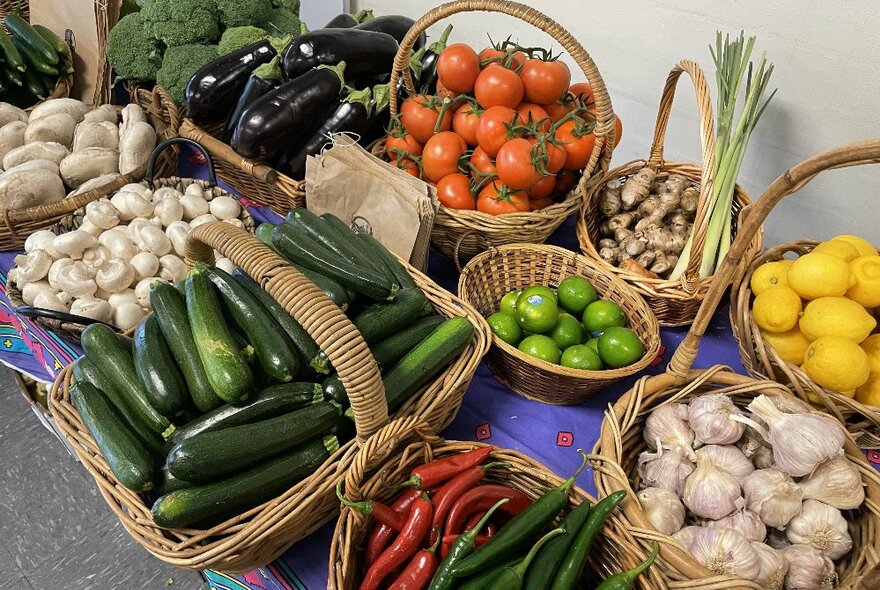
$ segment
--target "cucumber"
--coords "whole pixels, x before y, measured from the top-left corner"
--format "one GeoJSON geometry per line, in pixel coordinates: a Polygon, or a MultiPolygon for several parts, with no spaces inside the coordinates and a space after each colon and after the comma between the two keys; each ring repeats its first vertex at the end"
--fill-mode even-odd
{"type": "Polygon", "coordinates": [[[48,96],[42,77],[32,69],[30,67],[22,76],[25,89],[38,99],[43,100],[48,96]]]}
{"type": "Polygon", "coordinates": [[[255,230],[254,235],[267,246],[274,250],[274,246],[271,240],[271,236],[276,224],[266,222],[262,222],[255,230]]]}
{"type": "Polygon", "coordinates": [[[169,418],[181,414],[188,401],[186,383],[177,366],[170,350],[163,336],[155,314],[150,314],[139,323],[135,330],[133,352],[136,372],[146,392],[151,405],[160,413],[169,418]]]}
{"type": "Polygon", "coordinates": [[[154,488],[158,495],[164,495],[177,490],[191,487],[195,484],[177,478],[168,470],[167,465],[163,465],[159,472],[155,477],[154,488]]]}
{"type": "Polygon", "coordinates": [[[416,283],[401,262],[374,237],[368,234],[358,234],[357,237],[364,248],[369,250],[376,258],[382,262],[397,283],[402,288],[417,288],[416,283]]]}
{"type": "Polygon", "coordinates": [[[59,55],[53,48],[33,27],[19,15],[15,13],[11,13],[6,16],[5,21],[5,25],[12,35],[22,43],[35,58],[50,65],[56,65],[59,61],[59,55]]]}
{"type": "Polygon", "coordinates": [[[151,489],[153,485],[153,463],[150,454],[137,437],[127,426],[104,396],[92,385],[87,382],[78,382],[70,387],[70,397],[86,427],[94,439],[111,471],[123,486],[135,492],[142,492],[151,489]]]}
{"type": "Polygon", "coordinates": [[[69,58],[71,53],[70,48],[59,36],[45,26],[37,24],[33,24],[32,27],[52,48],[58,54],[69,58]]]}
{"type": "MultiPolygon", "coordinates": [[[[290,211],[285,219],[287,223],[299,228],[313,239],[351,264],[372,270],[381,274],[385,274],[385,270],[381,264],[377,265],[359,249],[353,246],[345,235],[338,230],[337,226],[329,224],[313,213],[304,208],[297,208],[290,211]]],[[[344,232],[354,237],[350,229],[344,227],[344,232]]]]}
{"type": "Polygon", "coordinates": [[[241,513],[272,499],[312,473],[325,462],[338,447],[338,442],[332,436],[325,439],[315,439],[287,453],[244,472],[211,484],[178,490],[160,497],[152,506],[153,521],[159,526],[167,528],[183,527],[228,513],[241,513]]]}
{"type": "Polygon", "coordinates": [[[57,76],[58,70],[55,66],[44,62],[31,48],[26,45],[17,37],[12,37],[12,42],[26,62],[26,68],[25,72],[34,74],[38,73],[47,74],[53,74],[57,76]]]}
{"type": "Polygon", "coordinates": [[[368,345],[374,344],[386,337],[402,329],[418,318],[422,314],[426,301],[424,293],[419,288],[408,288],[399,290],[394,301],[390,303],[377,303],[370,306],[353,318],[353,323],[361,333],[368,345]]]}
{"type": "Polygon", "coordinates": [[[223,405],[189,422],[174,433],[170,443],[177,444],[198,434],[268,419],[323,400],[321,385],[314,383],[288,383],[290,384],[274,385],[262,390],[241,406],[223,405]]]}
{"type": "Polygon", "coordinates": [[[231,331],[225,322],[215,290],[210,280],[204,273],[195,271],[186,280],[186,303],[190,326],[198,353],[213,390],[224,402],[233,403],[244,401],[253,387],[253,375],[231,331]]]}
{"type": "Polygon", "coordinates": [[[169,453],[167,463],[169,469],[176,477],[196,483],[210,482],[239,471],[293,448],[325,432],[341,414],[339,405],[332,402],[321,402],[271,419],[198,434],[177,444],[169,453]]]}
{"type": "Polygon", "coordinates": [[[224,403],[213,390],[198,353],[189,323],[184,296],[178,289],[164,282],[156,282],[150,289],[150,301],[164,338],[181,370],[194,405],[202,412],[207,412],[224,403]]]}
{"type": "Polygon", "coordinates": [[[23,74],[17,70],[15,70],[4,67],[0,69],[0,73],[8,88],[12,89],[17,87],[20,88],[23,86],[23,74]]]}
{"type": "Polygon", "coordinates": [[[2,56],[5,61],[7,68],[14,69],[24,73],[26,66],[24,60],[21,54],[12,42],[11,38],[7,35],[4,31],[0,30],[0,51],[2,51],[2,56]]]}
{"type": "Polygon", "coordinates": [[[371,349],[374,358],[379,365],[381,370],[385,372],[393,367],[411,350],[426,338],[446,320],[440,315],[431,315],[417,320],[409,326],[387,337],[376,344],[371,349]]]}
{"type": "Polygon", "coordinates": [[[347,393],[341,380],[338,376],[335,374],[326,378],[321,385],[325,401],[334,401],[342,406],[347,407],[350,403],[347,397],[347,393]]]}
{"type": "Polygon", "coordinates": [[[105,324],[98,323],[87,326],[81,336],[81,343],[86,356],[97,365],[98,369],[107,379],[109,388],[116,390],[132,410],[148,428],[157,433],[167,440],[173,434],[175,427],[169,420],[153,408],[143,387],[137,378],[134,361],[130,352],[118,338],[115,332],[105,324]]]}

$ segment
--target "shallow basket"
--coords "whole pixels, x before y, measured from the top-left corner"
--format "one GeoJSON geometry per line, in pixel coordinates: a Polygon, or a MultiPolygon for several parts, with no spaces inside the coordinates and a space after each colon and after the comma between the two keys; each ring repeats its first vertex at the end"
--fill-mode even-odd
{"type": "MultiPolygon", "coordinates": [[[[699,268],[702,261],[702,248],[708,229],[710,213],[708,207],[715,166],[715,144],[712,109],[709,86],[699,66],[692,61],[682,60],[668,75],[661,99],[650,156],[648,160],[637,160],[611,170],[601,178],[590,184],[581,208],[577,225],[577,234],[582,252],[595,264],[615,274],[634,287],[648,302],[662,326],[683,326],[692,322],[713,280],[712,276],[703,278],[699,277],[699,268]],[[686,271],[677,279],[648,278],[610,264],[599,256],[596,245],[600,239],[599,227],[602,220],[598,204],[606,182],[615,179],[624,180],[646,166],[652,168],[661,180],[672,173],[685,176],[700,193],[699,202],[693,227],[696,256],[692,256],[686,271]],[[679,77],[684,72],[689,75],[694,85],[699,109],[702,152],[702,165],[677,162],[665,162],[663,155],[666,129],[679,77]]],[[[745,208],[752,202],[738,184],[734,194],[732,235],[736,236],[736,230],[745,208]]],[[[741,268],[745,268],[748,263],[761,249],[763,230],[758,230],[743,255],[741,268]]]]}
{"type": "Polygon", "coordinates": [[[526,398],[552,404],[576,404],[584,401],[597,391],[621,379],[645,369],[659,354],[660,345],[659,326],[652,310],[634,289],[613,274],[593,264],[583,256],[555,246],[523,244],[514,244],[490,249],[474,258],[462,271],[458,287],[459,295],[485,316],[495,313],[504,294],[536,285],[543,285],[556,288],[566,276],[577,275],[590,280],[602,298],[610,299],[622,307],[628,319],[628,326],[638,334],[644,345],[645,353],[635,364],[619,369],[589,371],[569,368],[543,361],[527,355],[493,335],[493,345],[487,356],[489,367],[499,381],[526,398]]]}
{"type": "MultiPolygon", "coordinates": [[[[154,524],[145,498],[122,487],[109,470],[69,398],[71,375],[69,366],[56,379],[50,395],[50,408],[59,426],[98,485],[102,496],[134,539],[159,559],[177,566],[195,570],[210,568],[232,573],[247,571],[272,561],[295,543],[329,521],[339,510],[333,487],[354,461],[359,444],[390,421],[379,369],[359,332],[341,310],[312,283],[252,235],[219,221],[194,228],[187,241],[187,262],[212,261],[215,249],[239,266],[279,302],[310,333],[333,364],[349,396],[359,436],[334,453],[316,472],[274,499],[208,530],[162,529],[154,524]]],[[[440,374],[401,407],[394,416],[414,416],[427,423],[432,431],[438,432],[452,421],[489,342],[489,328],[473,308],[445,291],[412,267],[406,266],[418,286],[422,288],[437,313],[447,317],[466,316],[475,327],[473,339],[463,352],[440,374]]]]}

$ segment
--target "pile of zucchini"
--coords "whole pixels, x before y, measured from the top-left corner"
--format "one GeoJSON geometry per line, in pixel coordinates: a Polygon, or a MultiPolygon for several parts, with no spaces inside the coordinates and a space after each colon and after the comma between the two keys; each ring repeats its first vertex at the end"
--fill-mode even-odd
{"type": "Polygon", "coordinates": [[[0,101],[8,102],[22,108],[30,107],[50,96],[55,88],[59,79],[73,72],[72,57],[70,47],[52,31],[41,25],[31,25],[18,14],[14,13],[6,16],[5,21],[6,32],[0,29],[0,56],[3,60],[0,64],[0,101]]]}
{"type": "MultiPolygon", "coordinates": [[[[271,499],[309,475],[356,433],[343,383],[315,341],[297,321],[259,285],[238,269],[231,275],[218,268],[198,263],[185,282],[175,285],[157,282],[149,293],[153,310],[136,328],[132,339],[118,334],[102,323],[89,326],[82,335],[84,355],[74,363],[70,396],[112,472],[123,486],[154,498],[152,513],[156,524],[163,527],[207,528],[271,499]]],[[[474,328],[466,318],[445,319],[437,315],[404,267],[374,237],[355,234],[337,218],[297,209],[276,227],[264,223],[258,230],[260,237],[298,268],[348,314],[363,335],[381,369],[390,412],[397,409],[468,346],[474,328]]]]}

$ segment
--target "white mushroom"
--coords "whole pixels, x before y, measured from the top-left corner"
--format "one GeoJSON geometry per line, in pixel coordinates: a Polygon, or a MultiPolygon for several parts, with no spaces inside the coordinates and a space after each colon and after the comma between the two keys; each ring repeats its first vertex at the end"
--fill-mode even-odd
{"type": "Polygon", "coordinates": [[[111,257],[126,262],[130,261],[134,256],[138,254],[139,249],[127,235],[120,236],[115,236],[110,240],[108,241],[107,246],[111,257]]]}
{"type": "Polygon", "coordinates": [[[56,293],[56,297],[69,309],[70,306],[75,297],[63,291],[56,293]]]}
{"type": "Polygon", "coordinates": [[[100,266],[103,261],[111,258],[109,249],[106,246],[100,245],[85,250],[82,257],[83,262],[88,265],[96,268],[100,266]]]}
{"type": "Polygon", "coordinates": [[[62,257],[53,246],[53,242],[57,235],[49,230],[39,230],[27,237],[25,241],[24,248],[26,252],[30,252],[34,250],[39,249],[46,251],[52,258],[57,259],[62,257]]]}
{"type": "Polygon", "coordinates": [[[113,314],[113,323],[119,330],[127,330],[135,326],[147,313],[137,302],[124,302],[114,307],[113,314]]]}
{"type": "Polygon", "coordinates": [[[190,223],[190,227],[194,228],[200,225],[217,221],[219,220],[213,214],[209,213],[200,216],[194,219],[190,223]]]}
{"type": "Polygon", "coordinates": [[[135,271],[135,280],[140,281],[144,279],[155,277],[159,267],[159,258],[153,253],[145,251],[139,253],[132,258],[130,262],[135,271]]]}
{"type": "Polygon", "coordinates": [[[184,191],[184,196],[195,196],[201,198],[202,200],[206,200],[206,191],[203,190],[202,186],[197,183],[191,183],[184,191]]]}
{"type": "Polygon", "coordinates": [[[103,233],[104,230],[90,222],[87,218],[84,218],[81,223],[78,229],[84,231],[90,235],[96,238],[103,233]]]}
{"type": "Polygon", "coordinates": [[[74,261],[69,258],[62,258],[53,262],[48,273],[48,281],[51,287],[57,290],[61,289],[58,283],[59,281],[59,273],[65,268],[73,265],[74,261]]]}
{"type": "Polygon", "coordinates": [[[215,261],[215,266],[231,274],[235,269],[235,264],[228,258],[224,257],[220,257],[215,261]]]}
{"type": "Polygon", "coordinates": [[[86,211],[85,220],[104,230],[114,227],[120,223],[120,211],[109,201],[100,200],[91,202],[86,205],[86,211]]]}
{"type": "Polygon", "coordinates": [[[149,191],[149,187],[144,183],[129,183],[121,188],[120,191],[132,192],[137,194],[144,197],[145,192],[149,191]]]}
{"type": "Polygon", "coordinates": [[[15,257],[14,262],[20,269],[18,274],[16,283],[20,285],[38,281],[46,277],[53,263],[53,259],[46,251],[37,249],[23,255],[19,255],[15,257]]]}
{"type": "Polygon", "coordinates": [[[113,317],[113,309],[109,302],[93,297],[84,297],[74,300],[69,310],[73,314],[83,316],[102,322],[110,322],[113,317]]]}
{"type": "MultiPolygon", "coordinates": [[[[187,192],[179,201],[183,209],[184,219],[188,221],[209,213],[210,209],[209,203],[202,197],[198,195],[194,195],[187,192]]],[[[187,190],[193,186],[192,184],[187,190]]]]}
{"type": "Polygon", "coordinates": [[[188,271],[186,264],[180,257],[171,254],[167,254],[159,258],[160,264],[159,277],[173,283],[175,283],[185,278],[188,271]]]}
{"type": "Polygon", "coordinates": [[[121,291],[129,287],[135,279],[135,270],[133,266],[126,261],[118,259],[112,259],[105,262],[98,270],[96,277],[97,285],[102,289],[110,293],[121,291]]]}
{"type": "Polygon", "coordinates": [[[186,240],[191,228],[187,222],[183,221],[177,221],[170,224],[166,230],[166,234],[169,238],[173,247],[174,252],[179,256],[184,256],[186,240]]]}
{"type": "Polygon", "coordinates": [[[161,228],[149,224],[139,229],[135,238],[135,243],[142,252],[149,252],[158,256],[162,256],[172,251],[172,245],[169,238],[161,228]]]}
{"type": "Polygon", "coordinates": [[[153,221],[158,220],[163,227],[168,227],[172,222],[183,220],[183,207],[178,199],[174,198],[164,198],[156,202],[153,213],[154,216],[153,221]]]}
{"type": "Polygon", "coordinates": [[[111,306],[115,308],[126,302],[138,304],[138,300],[133,289],[129,288],[118,292],[110,294],[107,299],[111,306]]]}
{"type": "Polygon", "coordinates": [[[223,222],[236,227],[240,229],[244,229],[244,224],[240,219],[236,218],[231,218],[229,219],[224,219],[223,222]]]}
{"type": "Polygon", "coordinates": [[[34,305],[35,298],[40,292],[45,291],[51,292],[54,295],[57,291],[46,281],[37,281],[35,282],[27,283],[21,288],[22,300],[28,305],[34,305]]]}
{"type": "Polygon", "coordinates": [[[138,239],[139,233],[142,228],[152,225],[149,219],[140,218],[132,219],[126,227],[128,237],[135,242],[138,239]]]}
{"type": "Polygon", "coordinates": [[[111,199],[111,203],[119,211],[121,220],[130,220],[139,217],[149,217],[152,213],[153,209],[153,205],[149,198],[134,192],[128,191],[118,191],[111,199]]]}
{"type": "Polygon", "coordinates": [[[154,190],[152,194],[152,201],[155,203],[167,198],[173,198],[174,200],[178,200],[184,195],[174,187],[161,187],[154,190]]]}
{"type": "Polygon", "coordinates": [[[57,276],[57,284],[58,288],[74,297],[78,297],[93,296],[97,289],[97,283],[92,276],[92,270],[79,261],[73,264],[60,269],[57,276]]]}
{"type": "Polygon", "coordinates": [[[109,247],[110,242],[121,237],[128,238],[128,235],[126,226],[117,226],[105,231],[98,237],[99,244],[109,247]]]}
{"type": "Polygon", "coordinates": [[[33,304],[35,307],[62,312],[67,312],[69,308],[56,294],[49,290],[41,290],[35,297],[33,304]]]}
{"type": "Polygon", "coordinates": [[[231,197],[225,196],[220,196],[215,198],[210,202],[209,207],[210,212],[216,217],[221,220],[224,220],[238,217],[241,211],[241,207],[237,200],[231,197]]]}
{"type": "Polygon", "coordinates": [[[134,288],[134,293],[138,302],[142,307],[151,308],[150,295],[151,286],[157,281],[161,280],[154,277],[149,277],[140,280],[134,288]]]}
{"type": "Polygon", "coordinates": [[[76,230],[71,232],[57,236],[53,241],[53,246],[57,252],[67,256],[76,260],[82,257],[84,251],[97,245],[98,241],[95,237],[85,231],[80,230],[76,230]]]}

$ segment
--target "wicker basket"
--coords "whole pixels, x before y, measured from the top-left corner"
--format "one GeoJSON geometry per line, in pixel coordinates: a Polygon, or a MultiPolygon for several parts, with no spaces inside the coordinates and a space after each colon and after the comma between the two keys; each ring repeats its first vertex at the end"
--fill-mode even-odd
{"type": "MultiPolygon", "coordinates": [[[[723,263],[719,268],[689,332],[671,360],[666,374],[640,379],[606,414],[594,452],[608,460],[595,473],[599,493],[628,486],[630,493],[623,505],[625,527],[645,547],[654,539],[661,543],[661,553],[657,563],[664,576],[664,588],[687,588],[695,590],[719,590],[729,588],[761,588],[756,584],[734,576],[715,574],[698,563],[675,540],[658,532],[650,525],[635,496],[638,483],[637,458],[646,447],[642,432],[648,413],[660,404],[681,401],[707,391],[726,393],[741,407],[758,394],[792,397],[792,390],[781,384],[735,374],[725,367],[716,366],[706,370],[690,370],[700,341],[725,290],[727,282],[735,276],[740,260],[773,204],[782,196],[803,185],[821,170],[847,166],[871,160],[880,160],[880,139],[843,147],[810,159],[784,173],[767,190],[755,206],[756,211],[749,215],[723,263]]],[[[866,501],[859,510],[846,512],[855,547],[846,559],[838,564],[839,588],[866,588],[869,572],[880,565],[880,478],[849,434],[845,443],[846,457],[858,466],[865,487],[866,501]]]]}
{"type": "Polygon", "coordinates": [[[549,363],[524,354],[515,347],[493,336],[493,345],[487,356],[488,365],[497,379],[522,396],[545,403],[565,405],[581,403],[597,391],[625,377],[635,374],[648,366],[658,356],[660,345],[659,326],[652,310],[634,289],[613,274],[592,264],[584,257],[564,249],[547,245],[514,244],[490,249],[474,258],[462,271],[458,287],[459,295],[485,316],[497,311],[499,303],[506,293],[536,285],[555,287],[567,276],[578,275],[591,281],[600,295],[618,303],[625,311],[631,328],[640,336],[646,352],[638,362],[624,368],[599,371],[586,371],[549,363]]]}
{"type": "MultiPolygon", "coordinates": [[[[346,496],[350,498],[373,498],[387,502],[401,491],[396,484],[405,479],[413,467],[427,461],[485,446],[483,443],[448,441],[433,435],[423,422],[413,417],[394,421],[371,438],[354,459],[348,472],[344,475],[346,496]]],[[[355,510],[343,508],[331,540],[328,588],[332,590],[354,590],[362,576],[361,555],[371,520],[355,510]]],[[[614,573],[633,567],[641,560],[637,543],[620,521],[620,515],[612,514],[592,549],[584,576],[594,582],[614,573]]],[[[510,464],[505,470],[491,470],[485,481],[509,486],[535,498],[545,490],[559,485],[563,479],[538,462],[519,452],[507,449],[494,449],[492,459],[510,464]]],[[[574,506],[584,501],[595,502],[588,494],[575,486],[570,493],[570,505],[574,506]]],[[[659,581],[658,575],[649,571],[638,582],[644,588],[654,587],[659,581]],[[654,583],[650,585],[645,581],[653,579],[654,583]]]]}
{"type": "MultiPolygon", "coordinates": [[[[161,529],[152,522],[149,505],[144,498],[122,487],[113,477],[69,399],[70,369],[66,368],[55,382],[50,395],[50,409],[65,437],[71,442],[87,470],[93,475],[105,500],[135,540],[160,559],[174,565],[190,569],[210,568],[232,573],[242,572],[267,563],[332,518],[339,508],[333,489],[357,454],[358,445],[389,422],[383,386],[376,364],[358,331],[337,306],[312,283],[250,234],[219,221],[194,228],[187,243],[187,262],[212,260],[214,248],[229,258],[266,289],[306,328],[329,358],[344,383],[354,414],[358,437],[341,448],[311,476],[274,499],[208,530],[161,529]]],[[[394,415],[415,416],[427,423],[432,431],[439,431],[452,421],[488,344],[488,326],[470,306],[445,291],[410,266],[408,270],[439,314],[449,317],[466,316],[476,328],[473,340],[449,367],[411,399],[394,415]]]]}
{"type": "MultiPolygon", "coordinates": [[[[432,9],[414,24],[400,45],[391,74],[390,88],[394,88],[401,74],[410,95],[415,93],[409,66],[414,43],[423,32],[438,21],[458,13],[483,11],[503,13],[519,19],[545,32],[557,41],[581,69],[592,86],[597,119],[595,145],[589,162],[577,187],[561,202],[534,212],[509,214],[494,216],[477,211],[452,209],[441,206],[434,223],[431,242],[448,257],[468,259],[490,247],[519,242],[542,243],[580,206],[585,190],[585,185],[597,166],[603,171],[607,170],[614,144],[615,124],[610,98],[601,76],[593,60],[577,40],[560,25],[539,11],[526,5],[504,0],[468,0],[450,2],[432,9]]],[[[397,95],[391,92],[389,109],[393,119],[398,113],[397,95]]]]}
{"type": "MultiPolygon", "coordinates": [[[[577,233],[581,249],[592,261],[625,280],[647,299],[662,326],[679,326],[691,323],[714,277],[699,278],[699,269],[702,258],[702,246],[705,241],[709,223],[708,203],[715,170],[715,139],[709,86],[699,66],[691,61],[685,60],[678,63],[669,74],[662,94],[650,156],[648,160],[633,161],[609,171],[603,178],[593,183],[583,202],[577,226],[577,233]],[[652,167],[660,180],[673,173],[685,176],[700,190],[699,204],[694,223],[694,251],[700,253],[692,257],[685,273],[677,280],[647,278],[609,264],[599,256],[595,245],[599,239],[599,200],[605,183],[613,179],[624,180],[646,166],[652,167]],[[686,72],[694,83],[699,110],[702,153],[701,166],[688,163],[666,162],[663,157],[665,133],[678,81],[682,72],[686,72]]],[[[744,208],[752,202],[738,184],[735,190],[733,210],[734,220],[733,236],[744,208]]],[[[742,268],[760,251],[763,231],[759,229],[742,258],[742,268]]]]}
{"type": "Polygon", "coordinates": [[[139,105],[147,114],[149,119],[160,134],[169,137],[177,136],[181,125],[182,118],[178,107],[168,92],[162,86],[156,85],[150,88],[132,85],[128,87],[131,102],[139,105]]]}

